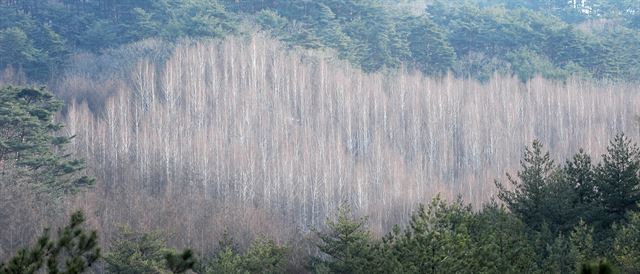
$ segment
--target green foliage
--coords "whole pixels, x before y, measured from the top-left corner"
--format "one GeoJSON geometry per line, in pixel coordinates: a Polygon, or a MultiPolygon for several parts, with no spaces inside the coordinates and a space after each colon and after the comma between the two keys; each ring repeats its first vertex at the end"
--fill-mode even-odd
{"type": "Polygon", "coordinates": [[[33,41],[30,40],[25,32],[19,28],[15,27],[11,27],[0,31],[0,54],[2,57],[0,65],[3,67],[9,65],[20,67],[24,67],[30,63],[35,62],[38,58],[39,52],[33,45],[33,41]]]}
{"type": "Polygon", "coordinates": [[[242,259],[240,255],[235,253],[235,251],[229,246],[225,246],[222,250],[218,252],[214,262],[208,267],[206,273],[235,273],[237,274],[242,273],[246,273],[242,267],[242,259]]]}
{"type": "Polygon", "coordinates": [[[50,25],[39,23],[27,14],[21,13],[5,7],[0,7],[0,27],[0,69],[10,66],[16,69],[23,71],[35,80],[45,80],[62,69],[68,58],[69,52],[64,38],[54,31],[50,25]]]}
{"type": "Polygon", "coordinates": [[[640,149],[622,134],[618,134],[611,142],[607,150],[608,153],[602,156],[602,163],[598,165],[596,169],[597,187],[602,207],[605,212],[603,218],[603,224],[608,225],[625,219],[627,212],[638,209],[638,204],[640,201],[640,149]]]}
{"type": "Polygon", "coordinates": [[[238,24],[235,17],[226,12],[223,6],[216,1],[200,0],[179,1],[175,0],[149,1],[90,1],[86,2],[64,1],[47,1],[34,5],[24,5],[0,2],[0,69],[10,66],[25,71],[31,80],[45,82],[63,69],[70,53],[79,49],[97,52],[106,48],[113,48],[124,44],[155,37],[173,40],[184,37],[197,38],[206,37],[218,38],[235,32],[238,24]]]}
{"type": "Polygon", "coordinates": [[[615,267],[605,262],[610,258],[628,273],[637,273],[640,248],[637,237],[640,218],[636,206],[620,207],[619,211],[629,214],[628,218],[616,217],[615,211],[598,208],[616,208],[610,205],[628,205],[619,200],[629,200],[638,192],[637,150],[622,134],[611,142],[608,154],[603,156],[602,163],[594,167],[589,156],[582,149],[562,166],[554,164],[549,153],[544,151],[539,140],[526,149],[516,178],[508,174],[510,189],[498,182],[499,198],[504,202],[505,208],[492,201],[476,212],[459,200],[449,204],[437,197],[427,206],[420,206],[404,229],[397,226],[379,242],[364,229],[365,219],[352,219],[348,208],[341,208],[335,220],[328,222],[329,231],[319,235],[321,240],[318,249],[325,255],[315,259],[313,266],[316,273],[549,273],[615,273],[615,267]],[[613,227],[603,225],[602,219],[620,223],[613,227]],[[602,188],[603,184],[616,185],[602,188]]]}
{"type": "Polygon", "coordinates": [[[459,201],[449,205],[437,196],[428,207],[421,206],[412,217],[400,247],[403,252],[399,259],[404,268],[413,271],[422,269],[431,273],[462,273],[469,270],[475,262],[466,258],[471,258],[473,253],[469,223],[473,215],[470,207],[464,205],[459,201]]]}
{"type": "Polygon", "coordinates": [[[65,151],[65,147],[70,141],[71,137],[57,135],[63,125],[54,122],[54,114],[61,109],[62,103],[54,98],[54,96],[43,88],[9,87],[0,88],[0,176],[1,182],[10,182],[19,183],[24,181],[55,195],[71,192],[94,182],[92,178],[77,175],[84,167],[83,161],[71,158],[65,151]]]}
{"type": "Polygon", "coordinates": [[[157,231],[146,233],[135,232],[127,227],[122,227],[119,235],[111,243],[110,252],[105,255],[106,269],[111,273],[174,273],[172,272],[181,273],[192,267],[195,263],[192,252],[189,250],[185,251],[181,254],[177,254],[174,249],[167,247],[165,236],[161,232],[157,231]]]}
{"type": "Polygon", "coordinates": [[[636,212],[629,213],[630,214],[628,223],[615,227],[615,241],[613,247],[613,256],[616,261],[626,273],[640,273],[640,213],[636,212]]]}
{"type": "Polygon", "coordinates": [[[281,36],[285,35],[285,28],[288,23],[287,19],[279,15],[276,11],[270,10],[262,10],[257,14],[256,19],[257,23],[262,27],[260,28],[271,31],[275,36],[281,36]]]}
{"type": "Polygon", "coordinates": [[[329,231],[321,235],[321,239],[329,238],[320,242],[319,249],[327,256],[316,258],[315,273],[517,273],[529,271],[535,267],[534,254],[525,233],[525,228],[521,222],[503,208],[494,203],[488,205],[480,212],[473,212],[470,206],[463,204],[461,200],[449,204],[437,196],[428,206],[422,206],[414,213],[408,226],[403,229],[397,226],[379,242],[363,229],[363,219],[353,219],[349,217],[348,210],[340,209],[336,220],[331,222],[329,231]]]}
{"type": "Polygon", "coordinates": [[[429,75],[441,75],[451,70],[457,75],[485,80],[495,73],[511,73],[526,81],[537,75],[552,79],[565,79],[574,75],[599,79],[634,81],[640,79],[638,47],[640,39],[638,5],[627,1],[587,1],[586,6],[568,5],[566,1],[515,1],[493,0],[459,1],[432,1],[421,14],[410,15],[404,10],[376,1],[295,0],[291,1],[234,0],[94,1],[83,2],[59,0],[30,5],[23,5],[12,1],[0,3],[0,39],[5,58],[0,58],[0,69],[9,66],[25,71],[32,80],[45,81],[63,69],[70,52],[80,49],[94,52],[153,37],[175,40],[183,37],[198,38],[216,38],[235,33],[242,28],[239,18],[246,14],[263,29],[290,45],[312,48],[332,48],[338,56],[369,72],[398,68],[403,65],[417,69],[429,75]],[[589,33],[576,28],[574,24],[585,19],[616,18],[617,27],[589,33]]]}
{"type": "Polygon", "coordinates": [[[507,53],[506,59],[511,65],[513,74],[517,76],[522,82],[526,82],[535,77],[536,76],[541,76],[548,79],[564,79],[568,77],[569,73],[557,67],[548,60],[533,51],[525,48],[519,50],[507,53]]]}
{"type": "Polygon", "coordinates": [[[521,218],[526,224],[535,229],[540,229],[544,223],[548,223],[549,213],[545,199],[549,197],[551,188],[558,178],[555,165],[548,152],[543,152],[543,146],[537,139],[531,146],[526,148],[521,164],[521,170],[517,172],[517,177],[507,174],[508,180],[514,189],[512,191],[501,183],[496,181],[496,185],[499,191],[498,196],[507,206],[509,210],[521,218]]]}
{"type": "Polygon", "coordinates": [[[512,214],[508,213],[505,207],[494,202],[490,202],[483,207],[482,211],[478,213],[474,219],[472,229],[473,233],[471,235],[475,246],[472,258],[477,258],[477,266],[473,267],[476,273],[523,273],[535,268],[535,257],[534,250],[527,236],[524,224],[512,214]]]}
{"type": "Polygon", "coordinates": [[[406,28],[407,36],[410,52],[410,60],[413,66],[426,74],[435,75],[446,73],[452,66],[455,60],[456,56],[454,49],[448,44],[443,30],[437,26],[426,16],[408,18],[402,27],[406,28]]]}
{"type": "Polygon", "coordinates": [[[581,220],[576,226],[570,235],[570,253],[573,258],[577,264],[581,265],[589,262],[595,258],[596,256],[594,248],[593,235],[593,228],[590,228],[585,222],[581,220]]]}
{"type": "Polygon", "coordinates": [[[235,31],[234,21],[232,17],[226,13],[223,6],[216,1],[198,0],[189,0],[187,1],[181,1],[173,3],[172,11],[176,13],[175,21],[177,21],[179,33],[188,37],[221,37],[228,33],[231,33],[235,31]]]}
{"type": "MultiPolygon", "coordinates": [[[[492,201],[475,211],[460,198],[453,202],[447,202],[436,196],[428,206],[419,206],[405,227],[397,226],[380,240],[366,229],[366,218],[354,218],[349,206],[341,206],[334,218],[327,220],[326,230],[316,233],[316,256],[310,258],[310,270],[316,273],[572,273],[616,273],[618,268],[627,273],[640,273],[640,213],[637,206],[626,206],[638,190],[638,148],[621,134],[613,139],[601,163],[594,167],[589,156],[582,149],[562,166],[556,165],[538,140],[526,148],[517,177],[508,176],[512,186],[511,190],[498,183],[499,195],[505,205],[492,201]]],[[[227,233],[221,238],[220,247],[211,262],[198,264],[191,249],[179,253],[168,246],[161,232],[139,233],[123,227],[122,233],[111,244],[110,252],[105,256],[106,270],[110,273],[184,273],[192,269],[201,273],[282,273],[288,270],[288,249],[262,237],[255,240],[247,249],[240,251],[227,233]]],[[[88,268],[98,257],[95,232],[88,234],[78,227],[84,219],[77,213],[72,218],[71,224],[60,232],[58,241],[51,241],[46,232],[32,249],[22,251],[7,263],[0,266],[0,273],[35,273],[44,266],[60,273],[79,273],[88,268]]]]}
{"type": "MultiPolygon", "coordinates": [[[[611,143],[608,154],[603,156],[602,163],[594,167],[589,156],[581,150],[562,167],[555,166],[548,153],[543,153],[541,144],[536,141],[531,148],[526,149],[522,162],[522,169],[518,173],[517,180],[508,175],[513,190],[497,182],[499,197],[514,214],[518,215],[530,228],[540,231],[544,225],[555,235],[559,232],[568,233],[582,220],[595,228],[599,232],[607,231],[614,222],[623,220],[626,212],[637,209],[639,180],[638,169],[638,149],[620,134],[611,143]]],[[[598,232],[599,237],[608,237],[598,232]]]]}
{"type": "Polygon", "coordinates": [[[509,189],[497,182],[500,198],[514,214],[524,221],[533,232],[533,242],[538,254],[542,254],[537,261],[547,272],[567,272],[566,265],[570,263],[577,266],[586,265],[603,255],[613,259],[628,272],[636,271],[632,263],[638,259],[630,255],[638,251],[638,245],[634,243],[632,222],[637,222],[638,203],[640,199],[640,149],[622,134],[618,134],[610,143],[607,154],[603,155],[601,163],[594,167],[589,156],[581,150],[561,168],[554,165],[548,153],[543,153],[541,144],[536,141],[531,148],[526,149],[517,179],[508,176],[513,188],[509,189]],[[562,233],[570,233],[569,241],[563,239],[562,233]],[[612,245],[614,234],[617,238],[612,245]],[[617,228],[611,226],[617,223],[617,228]],[[612,247],[615,252],[611,254],[612,247]]]}
{"type": "Polygon", "coordinates": [[[604,64],[606,62],[606,69],[603,73],[608,75],[612,78],[625,79],[638,79],[640,76],[640,43],[635,42],[640,38],[640,28],[633,30],[620,27],[605,31],[601,34],[604,38],[603,44],[609,49],[607,52],[606,59],[599,61],[604,64]]]}
{"type": "MultiPolygon", "coordinates": [[[[589,205],[597,201],[596,185],[595,178],[595,173],[591,158],[584,150],[580,150],[570,161],[567,161],[564,167],[564,171],[565,177],[575,188],[577,195],[578,202],[587,205],[589,205]]],[[[583,209],[587,211],[587,208],[583,209]]]]}
{"type": "Polygon", "coordinates": [[[259,238],[254,240],[244,254],[242,260],[242,265],[243,269],[250,273],[261,273],[268,274],[283,273],[287,263],[285,259],[288,252],[287,248],[279,246],[274,242],[265,238],[259,238]]]}
{"type": "Polygon", "coordinates": [[[58,230],[57,239],[51,239],[48,228],[38,240],[34,247],[27,249],[20,250],[17,255],[12,258],[6,263],[0,263],[0,274],[22,274],[39,273],[46,266],[47,273],[74,274],[83,273],[91,267],[100,257],[100,249],[97,242],[97,235],[96,231],[86,231],[82,226],[85,219],[82,212],[76,212],[71,217],[70,223],[66,226],[58,230]]]}
{"type": "Polygon", "coordinates": [[[165,260],[167,261],[167,266],[169,270],[173,273],[183,273],[193,268],[196,264],[196,259],[193,253],[190,249],[188,249],[178,254],[170,253],[165,256],[165,260]]]}
{"type": "Polygon", "coordinates": [[[583,263],[578,270],[578,274],[610,274],[619,273],[611,265],[611,264],[606,261],[603,260],[598,262],[583,263]]]}
{"type": "Polygon", "coordinates": [[[203,273],[262,273],[266,274],[271,273],[284,273],[288,263],[286,259],[289,252],[288,248],[278,245],[273,241],[263,237],[254,240],[244,253],[239,253],[232,240],[226,233],[220,243],[220,248],[215,257],[214,261],[205,267],[203,273]]]}
{"type": "Polygon", "coordinates": [[[328,271],[332,273],[368,273],[372,266],[374,243],[373,239],[369,231],[365,230],[366,218],[353,219],[350,208],[344,205],[339,208],[335,219],[331,220],[327,220],[327,232],[317,232],[319,240],[317,247],[325,256],[317,259],[318,263],[315,267],[316,272],[321,272],[328,271]]]}
{"type": "Polygon", "coordinates": [[[570,255],[570,245],[568,239],[561,234],[552,241],[546,245],[544,252],[538,253],[539,256],[542,255],[540,259],[542,263],[541,262],[541,267],[542,273],[572,273],[575,269],[575,263],[570,255]]]}

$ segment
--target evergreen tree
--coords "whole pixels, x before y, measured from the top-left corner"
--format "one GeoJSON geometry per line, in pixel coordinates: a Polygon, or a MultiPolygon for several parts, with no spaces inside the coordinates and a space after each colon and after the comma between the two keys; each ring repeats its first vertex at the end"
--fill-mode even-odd
{"type": "Polygon", "coordinates": [[[408,25],[408,38],[409,47],[411,52],[410,56],[414,66],[425,74],[441,74],[445,73],[451,68],[456,57],[454,49],[450,47],[442,30],[437,26],[426,16],[411,18],[404,25],[408,25]]]}
{"type": "Polygon", "coordinates": [[[226,232],[219,242],[219,248],[213,261],[204,269],[203,273],[262,273],[266,274],[273,273],[282,273],[286,272],[287,262],[287,255],[290,253],[287,247],[278,245],[273,241],[263,237],[256,238],[243,253],[239,252],[232,238],[226,232]]]}
{"type": "Polygon", "coordinates": [[[158,36],[160,32],[160,22],[159,22],[153,18],[153,14],[140,7],[136,7],[131,10],[132,17],[130,22],[125,23],[125,28],[130,30],[126,39],[130,41],[135,41],[150,37],[158,36]]]}
{"type": "Polygon", "coordinates": [[[613,257],[625,273],[640,273],[640,213],[634,212],[629,214],[629,219],[628,223],[614,227],[615,235],[615,240],[613,246],[613,257]]]}
{"type": "Polygon", "coordinates": [[[351,40],[349,36],[344,33],[340,24],[330,7],[322,3],[317,3],[318,7],[313,10],[312,16],[314,17],[313,28],[317,32],[319,37],[326,46],[336,49],[340,58],[350,60],[353,58],[351,40]]]}
{"type": "Polygon", "coordinates": [[[287,19],[279,15],[276,11],[272,10],[263,10],[257,14],[256,21],[260,25],[262,29],[269,31],[274,35],[278,37],[284,36],[286,34],[285,29],[289,23],[287,19]]]}
{"type": "Polygon", "coordinates": [[[202,0],[189,0],[181,2],[176,2],[176,6],[172,7],[175,11],[176,19],[180,27],[180,33],[190,37],[221,37],[228,33],[232,33],[236,31],[236,25],[235,18],[228,14],[222,5],[218,1],[202,0]]]}
{"type": "Polygon", "coordinates": [[[472,259],[473,247],[469,230],[469,225],[473,215],[470,207],[462,204],[460,200],[450,205],[436,196],[428,207],[420,206],[412,217],[403,239],[397,242],[401,253],[397,256],[405,271],[416,273],[472,273],[471,269],[475,269],[476,262],[472,259]]]}
{"type": "Polygon", "coordinates": [[[89,269],[100,257],[100,249],[97,242],[97,231],[87,231],[82,227],[85,220],[83,212],[77,212],[71,215],[70,223],[66,226],[58,230],[57,239],[51,239],[48,228],[38,240],[34,247],[27,249],[20,250],[17,255],[12,258],[6,263],[0,263],[0,274],[25,274],[40,273],[44,268],[49,273],[72,274],[77,274],[82,273],[89,269]]]}
{"type": "Polygon", "coordinates": [[[564,79],[568,77],[568,72],[557,67],[544,57],[534,51],[527,48],[523,48],[518,50],[509,52],[506,55],[506,59],[511,66],[510,70],[524,83],[537,76],[541,76],[548,79],[564,79]]]}
{"type": "Polygon", "coordinates": [[[93,183],[94,179],[76,174],[84,168],[84,162],[80,160],[71,158],[65,151],[65,147],[70,141],[71,137],[57,135],[62,128],[61,124],[55,123],[53,119],[56,112],[62,108],[62,102],[56,100],[52,94],[43,88],[9,87],[0,88],[0,183],[16,183],[26,181],[55,195],[71,192],[93,183]]]}
{"type": "Polygon", "coordinates": [[[0,30],[0,57],[0,68],[3,68],[9,65],[15,66],[16,68],[21,69],[25,68],[31,63],[37,61],[41,54],[40,51],[35,48],[32,41],[23,30],[17,27],[14,27],[0,30]]]}
{"type": "Polygon", "coordinates": [[[262,237],[253,241],[248,249],[245,253],[242,259],[242,267],[249,273],[258,273],[269,274],[284,273],[286,265],[285,255],[289,252],[286,248],[279,246],[272,241],[262,237]]]}
{"type": "Polygon", "coordinates": [[[193,268],[196,264],[196,259],[194,254],[192,250],[187,249],[180,253],[170,253],[164,256],[166,261],[168,269],[173,273],[183,273],[193,268]]]}
{"type": "Polygon", "coordinates": [[[224,246],[216,255],[215,261],[206,269],[205,273],[225,273],[236,274],[245,273],[242,267],[242,260],[241,256],[234,251],[231,246],[224,246]]]}
{"type": "Polygon", "coordinates": [[[122,227],[119,235],[111,243],[110,252],[105,255],[106,269],[111,273],[125,273],[129,274],[140,273],[171,273],[167,266],[166,258],[170,258],[174,264],[175,255],[171,256],[175,251],[167,247],[166,242],[162,233],[158,231],[147,233],[141,233],[135,232],[127,227],[122,227]]]}
{"type": "Polygon", "coordinates": [[[401,249],[401,241],[406,241],[403,237],[402,231],[399,225],[394,225],[393,230],[383,237],[381,242],[375,247],[375,259],[373,263],[373,268],[377,270],[381,273],[410,273],[409,269],[406,269],[401,262],[402,257],[405,251],[401,249]]]}
{"type": "Polygon", "coordinates": [[[577,196],[577,201],[585,207],[590,206],[597,201],[597,192],[596,188],[594,167],[590,156],[581,149],[570,161],[567,161],[564,167],[564,173],[566,178],[575,189],[577,196]]]}
{"type": "Polygon", "coordinates": [[[610,143],[606,154],[602,156],[602,163],[597,166],[596,170],[597,188],[602,208],[604,212],[602,224],[606,227],[615,222],[624,220],[626,215],[629,211],[638,209],[638,204],[640,200],[640,149],[622,134],[618,134],[610,143]]]}
{"type": "Polygon", "coordinates": [[[349,207],[345,206],[341,206],[338,210],[337,217],[333,220],[327,220],[328,231],[317,233],[319,240],[317,247],[326,257],[316,258],[319,262],[315,267],[317,272],[323,269],[328,270],[332,273],[367,273],[371,271],[371,263],[374,257],[372,251],[375,245],[370,232],[365,229],[366,218],[354,219],[351,216],[351,211],[349,207]]]}
{"type": "Polygon", "coordinates": [[[501,183],[496,180],[496,185],[499,191],[498,196],[507,206],[509,210],[521,218],[528,225],[534,229],[540,229],[542,224],[546,222],[548,212],[545,208],[545,201],[549,192],[549,185],[551,181],[558,178],[554,177],[557,169],[548,152],[542,152],[543,146],[537,139],[530,147],[525,148],[525,152],[521,164],[521,170],[517,172],[517,179],[507,173],[509,183],[513,186],[513,190],[510,190],[501,183]]]}
{"type": "Polygon", "coordinates": [[[573,259],[578,265],[581,265],[587,263],[596,258],[594,247],[593,236],[593,228],[590,228],[585,222],[581,220],[575,227],[573,231],[571,232],[569,240],[570,240],[570,252],[573,259]]]}
{"type": "Polygon", "coordinates": [[[588,263],[584,263],[579,267],[578,272],[580,274],[613,274],[618,273],[607,261],[601,260],[601,261],[593,263],[593,262],[588,263]]]}
{"type": "Polygon", "coordinates": [[[524,273],[534,269],[535,263],[535,255],[530,243],[525,232],[526,227],[518,218],[508,212],[504,207],[493,201],[484,205],[481,211],[477,215],[473,223],[472,232],[472,238],[475,245],[473,259],[477,261],[477,266],[473,271],[476,273],[524,273]]]}
{"type": "Polygon", "coordinates": [[[548,255],[544,258],[544,262],[541,269],[543,273],[570,273],[575,271],[575,262],[570,254],[571,247],[568,239],[561,234],[555,238],[556,239],[546,246],[546,250],[545,254],[548,255]]]}

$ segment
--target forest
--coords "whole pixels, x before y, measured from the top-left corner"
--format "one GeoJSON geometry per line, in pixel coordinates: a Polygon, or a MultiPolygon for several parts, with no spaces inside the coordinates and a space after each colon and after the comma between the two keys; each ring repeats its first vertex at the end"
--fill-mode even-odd
{"type": "Polygon", "coordinates": [[[451,72],[460,77],[472,77],[486,82],[494,72],[515,75],[524,82],[539,74],[550,79],[565,79],[572,76],[611,80],[635,81],[639,80],[640,2],[633,0],[546,0],[404,1],[409,9],[393,1],[372,0],[270,1],[246,0],[160,0],[127,0],[1,0],[0,5],[0,67],[11,66],[22,71],[28,78],[43,82],[63,71],[71,55],[77,52],[97,53],[126,44],[150,38],[174,41],[184,38],[197,39],[221,38],[230,35],[243,35],[262,30],[291,46],[332,50],[338,58],[349,61],[366,72],[392,70],[402,67],[418,70],[429,75],[440,75],[451,72]]]}
{"type": "Polygon", "coordinates": [[[640,109],[640,3],[632,0],[475,0],[471,1],[379,0],[260,1],[256,0],[50,0],[0,0],[0,274],[19,273],[640,273],[640,109]]]}

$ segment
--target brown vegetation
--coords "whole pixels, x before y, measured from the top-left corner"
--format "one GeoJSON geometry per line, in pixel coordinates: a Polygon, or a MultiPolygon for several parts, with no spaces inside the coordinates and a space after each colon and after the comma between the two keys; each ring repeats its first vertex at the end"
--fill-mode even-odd
{"type": "Polygon", "coordinates": [[[240,239],[263,233],[282,241],[289,240],[289,234],[320,225],[341,202],[347,202],[362,214],[369,215],[373,231],[384,231],[389,225],[402,222],[419,202],[425,202],[439,192],[449,199],[458,194],[477,207],[495,194],[493,180],[516,168],[524,147],[536,138],[547,144],[555,156],[566,157],[582,146],[593,155],[602,153],[608,141],[617,131],[636,132],[633,118],[640,103],[640,95],[635,86],[609,85],[572,81],[557,83],[537,78],[523,85],[518,79],[497,76],[486,83],[451,78],[431,79],[416,73],[368,74],[322,58],[315,58],[313,52],[288,52],[278,43],[259,37],[245,39],[229,39],[223,42],[200,42],[178,46],[170,57],[162,62],[151,58],[132,60],[133,65],[108,70],[106,75],[81,74],[82,66],[90,63],[91,56],[78,57],[72,71],[54,88],[71,100],[63,118],[68,133],[77,135],[72,146],[79,157],[85,157],[92,172],[99,179],[96,188],[77,199],[76,203],[95,215],[94,223],[108,241],[118,223],[126,223],[137,229],[164,229],[172,233],[172,242],[179,247],[188,246],[205,253],[213,247],[224,229],[228,228],[240,239]]]}

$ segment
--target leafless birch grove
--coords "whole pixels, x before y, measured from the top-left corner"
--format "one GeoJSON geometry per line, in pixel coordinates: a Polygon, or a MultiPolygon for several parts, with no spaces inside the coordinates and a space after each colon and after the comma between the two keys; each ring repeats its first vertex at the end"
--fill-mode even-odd
{"type": "Polygon", "coordinates": [[[284,49],[282,45],[259,36],[215,41],[184,43],[162,62],[149,58],[129,60],[132,65],[105,69],[106,75],[83,74],[81,64],[93,62],[90,56],[76,57],[77,62],[63,80],[53,88],[72,99],[63,117],[68,133],[76,135],[73,147],[78,156],[86,158],[91,172],[99,179],[96,188],[77,199],[76,203],[95,214],[96,226],[106,234],[113,233],[116,223],[127,223],[138,229],[163,228],[172,233],[174,244],[204,251],[211,247],[225,227],[240,235],[268,234],[283,242],[292,231],[304,232],[321,225],[341,202],[350,203],[359,213],[369,215],[372,230],[383,231],[391,224],[401,222],[418,203],[427,201],[438,192],[449,199],[459,195],[477,207],[495,194],[493,180],[516,169],[523,149],[535,138],[541,139],[558,159],[564,159],[582,147],[593,155],[601,154],[610,138],[620,130],[631,135],[638,132],[633,118],[640,110],[640,94],[636,86],[600,84],[572,80],[560,84],[537,78],[525,84],[514,78],[496,76],[486,83],[449,77],[434,79],[406,71],[383,74],[367,74],[315,52],[298,52],[284,49]]]}

